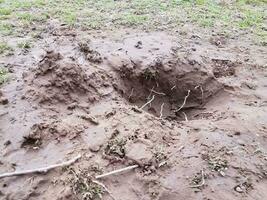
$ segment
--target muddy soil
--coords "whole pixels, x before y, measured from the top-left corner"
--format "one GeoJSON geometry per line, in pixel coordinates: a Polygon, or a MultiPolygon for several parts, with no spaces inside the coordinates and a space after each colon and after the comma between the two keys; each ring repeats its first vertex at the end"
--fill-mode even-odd
{"type": "Polygon", "coordinates": [[[266,49],[233,40],[219,46],[210,38],[170,35],[162,32],[146,33],[135,33],[131,30],[114,33],[98,33],[90,34],[57,28],[57,34],[45,33],[30,51],[25,54],[17,50],[13,56],[3,58],[3,63],[12,73],[12,79],[1,87],[0,98],[0,169],[1,173],[38,168],[61,162],[82,154],[81,158],[70,166],[52,170],[44,174],[34,174],[0,179],[0,199],[91,199],[142,200],[213,199],[267,199],[267,92],[266,49]],[[91,181],[96,175],[137,164],[138,168],[119,174],[100,179],[102,186],[91,181]]]}

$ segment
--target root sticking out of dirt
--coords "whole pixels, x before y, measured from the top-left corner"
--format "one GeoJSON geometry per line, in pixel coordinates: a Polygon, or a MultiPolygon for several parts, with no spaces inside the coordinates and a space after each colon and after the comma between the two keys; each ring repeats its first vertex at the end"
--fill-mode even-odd
{"type": "Polygon", "coordinates": [[[217,93],[223,89],[223,85],[220,83],[200,65],[196,64],[185,63],[178,59],[162,60],[157,58],[153,63],[146,66],[139,65],[133,61],[126,64],[124,62],[117,70],[123,82],[117,88],[130,103],[138,105],[141,108],[158,117],[171,118],[169,119],[185,120],[185,116],[183,111],[186,111],[197,108],[201,108],[206,103],[217,93]]]}

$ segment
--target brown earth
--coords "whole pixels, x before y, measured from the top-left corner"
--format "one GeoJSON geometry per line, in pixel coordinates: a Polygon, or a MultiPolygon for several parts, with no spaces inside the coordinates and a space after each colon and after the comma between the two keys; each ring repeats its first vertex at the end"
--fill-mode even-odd
{"type": "Polygon", "coordinates": [[[202,38],[192,35],[184,36],[170,35],[161,32],[149,33],[135,33],[131,30],[118,33],[96,33],[88,36],[84,33],[58,29],[56,34],[44,33],[42,39],[26,55],[16,52],[14,56],[3,58],[4,63],[13,73],[13,80],[1,88],[0,97],[0,138],[0,173],[46,166],[70,159],[81,153],[83,157],[69,167],[55,169],[45,174],[36,174],[0,179],[0,199],[6,199],[111,199],[122,200],[151,199],[166,200],[189,199],[266,199],[267,173],[267,92],[266,49],[259,47],[250,47],[249,44],[233,40],[216,43],[216,38],[202,38]],[[138,163],[139,168],[123,173],[98,180],[106,186],[112,195],[108,193],[92,181],[93,176],[138,163]]]}

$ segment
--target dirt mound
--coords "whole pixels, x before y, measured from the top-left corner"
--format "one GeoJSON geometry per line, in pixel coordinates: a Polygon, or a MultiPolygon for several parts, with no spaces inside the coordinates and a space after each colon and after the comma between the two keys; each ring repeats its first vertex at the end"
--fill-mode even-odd
{"type": "Polygon", "coordinates": [[[83,131],[85,127],[77,125],[72,125],[68,123],[66,123],[62,121],[55,121],[51,123],[42,123],[34,124],[31,128],[30,134],[24,137],[24,141],[22,142],[21,147],[38,148],[45,144],[46,143],[51,140],[56,140],[59,142],[64,138],[73,139],[80,135],[83,131]]]}
{"type": "Polygon", "coordinates": [[[84,66],[82,67],[77,64],[70,62],[66,62],[60,54],[52,52],[48,52],[44,59],[40,62],[37,68],[32,71],[33,76],[27,77],[26,80],[29,79],[29,84],[31,88],[28,92],[28,96],[37,99],[41,103],[64,103],[66,104],[76,102],[87,102],[92,103],[109,94],[112,92],[110,77],[105,73],[103,71],[97,70],[90,66],[84,66]]]}

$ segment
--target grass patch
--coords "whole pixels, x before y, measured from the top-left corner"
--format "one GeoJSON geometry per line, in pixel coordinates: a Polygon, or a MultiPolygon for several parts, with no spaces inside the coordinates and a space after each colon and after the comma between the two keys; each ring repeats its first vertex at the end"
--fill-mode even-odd
{"type": "Polygon", "coordinates": [[[134,26],[136,25],[140,25],[146,23],[148,21],[149,17],[145,15],[139,15],[128,13],[130,14],[126,13],[128,14],[123,15],[119,21],[119,24],[126,25],[134,26]]]}
{"type": "Polygon", "coordinates": [[[2,67],[0,67],[0,85],[1,85],[6,82],[7,82],[8,78],[9,78],[9,74],[7,69],[2,67]]]}
{"type": "Polygon", "coordinates": [[[25,41],[18,43],[17,46],[22,49],[26,49],[25,50],[32,48],[30,47],[32,46],[30,41],[25,41]]]}
{"type": "MultiPolygon", "coordinates": [[[[110,29],[126,27],[137,27],[149,30],[165,30],[167,31],[179,28],[183,24],[190,24],[208,29],[212,27],[216,30],[224,31],[228,32],[234,29],[241,30],[248,29],[252,27],[262,27],[265,23],[267,4],[267,0],[240,0],[229,3],[221,3],[211,0],[171,0],[167,1],[157,0],[137,0],[125,1],[103,0],[78,0],[74,1],[60,0],[0,0],[0,20],[7,25],[11,21],[18,28],[29,31],[32,25],[36,27],[46,25],[45,23],[49,18],[53,19],[57,19],[61,22],[73,27],[77,28],[81,27],[87,29],[110,29]]],[[[0,27],[0,34],[7,34],[10,27],[0,27]]]]}
{"type": "Polygon", "coordinates": [[[263,21],[264,16],[263,15],[262,13],[259,13],[255,11],[250,10],[246,10],[243,14],[245,15],[242,16],[242,20],[238,23],[240,28],[245,29],[243,28],[248,28],[254,26],[259,26],[263,21]]]}
{"type": "Polygon", "coordinates": [[[12,12],[12,10],[8,8],[0,8],[0,15],[10,15],[12,12]]]}
{"type": "Polygon", "coordinates": [[[9,35],[13,33],[13,26],[11,24],[5,23],[0,23],[0,33],[4,35],[5,37],[5,35],[9,35]]]}
{"type": "Polygon", "coordinates": [[[13,51],[13,49],[5,42],[0,42],[0,54],[9,53],[13,51]]]}

